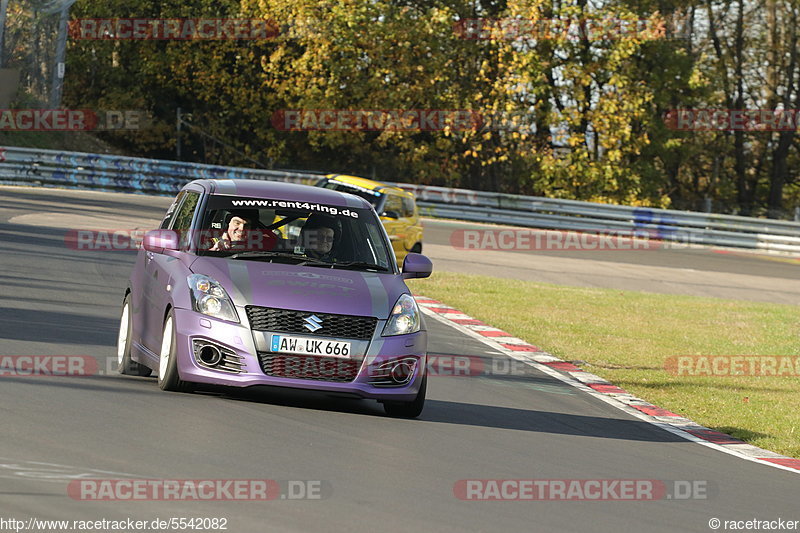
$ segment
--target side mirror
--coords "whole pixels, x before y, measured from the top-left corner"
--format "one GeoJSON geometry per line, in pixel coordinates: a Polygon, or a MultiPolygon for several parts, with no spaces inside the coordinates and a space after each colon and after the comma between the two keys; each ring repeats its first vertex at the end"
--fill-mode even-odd
{"type": "Polygon", "coordinates": [[[399,219],[400,217],[399,213],[395,211],[385,211],[380,215],[383,217],[395,219],[399,219]]]}
{"type": "Polygon", "coordinates": [[[170,230],[161,229],[157,230],[148,231],[143,238],[142,246],[147,251],[157,253],[162,253],[166,250],[170,250],[174,251],[179,250],[179,235],[176,231],[170,230]]]}
{"type": "Polygon", "coordinates": [[[426,278],[431,275],[433,268],[432,262],[424,255],[416,253],[408,253],[404,260],[402,270],[402,276],[404,279],[419,278],[426,278]]]}

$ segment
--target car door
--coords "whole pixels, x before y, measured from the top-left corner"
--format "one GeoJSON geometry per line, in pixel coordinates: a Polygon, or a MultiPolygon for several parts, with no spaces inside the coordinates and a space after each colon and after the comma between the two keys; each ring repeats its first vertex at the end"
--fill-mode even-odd
{"type": "Polygon", "coordinates": [[[143,339],[146,347],[155,354],[160,353],[164,319],[167,307],[171,299],[171,291],[184,289],[185,280],[179,279],[181,271],[180,254],[187,253],[188,243],[193,220],[202,196],[199,191],[187,190],[167,229],[171,229],[179,233],[182,251],[165,253],[145,252],[145,291],[147,295],[148,303],[144,319],[146,324],[143,339]]]}
{"type": "MultiPolygon", "coordinates": [[[[131,305],[133,325],[133,342],[139,345],[147,346],[151,343],[146,339],[149,334],[148,319],[152,314],[149,308],[153,305],[151,285],[148,281],[148,275],[146,271],[146,264],[149,260],[147,251],[140,247],[137,257],[136,264],[131,277],[131,305]]],[[[172,220],[186,193],[185,191],[180,191],[168,209],[158,229],[169,229],[172,224],[172,220]]]]}

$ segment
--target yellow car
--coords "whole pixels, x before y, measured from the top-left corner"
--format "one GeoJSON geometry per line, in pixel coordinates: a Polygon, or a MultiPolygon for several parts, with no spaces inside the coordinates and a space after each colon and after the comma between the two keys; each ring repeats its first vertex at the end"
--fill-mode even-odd
{"type": "Polygon", "coordinates": [[[315,185],[342,192],[351,193],[366,199],[374,206],[391,241],[399,265],[401,265],[408,252],[422,253],[423,231],[414,195],[399,188],[364,178],[338,174],[328,174],[315,185]]]}

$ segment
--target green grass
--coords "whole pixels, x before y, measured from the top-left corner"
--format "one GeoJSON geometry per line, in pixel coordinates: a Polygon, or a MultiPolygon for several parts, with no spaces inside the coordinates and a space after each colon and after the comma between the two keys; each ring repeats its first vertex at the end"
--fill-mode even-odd
{"type": "Polygon", "coordinates": [[[582,369],[597,374],[637,396],[702,424],[764,448],[793,457],[800,457],[800,376],[695,377],[671,375],[664,367],[667,357],[682,355],[800,355],[800,307],[687,296],[666,295],[606,289],[578,288],[437,271],[430,279],[409,282],[413,292],[439,300],[524,340],[567,361],[578,361],[582,369]]]}

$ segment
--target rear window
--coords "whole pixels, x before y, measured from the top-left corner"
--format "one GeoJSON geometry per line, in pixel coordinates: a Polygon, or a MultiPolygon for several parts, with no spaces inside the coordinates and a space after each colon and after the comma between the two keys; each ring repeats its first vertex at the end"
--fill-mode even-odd
{"type": "Polygon", "coordinates": [[[379,204],[383,194],[377,191],[373,191],[362,187],[334,180],[329,180],[322,186],[325,188],[341,192],[350,193],[365,199],[373,205],[373,207],[377,207],[379,204]]]}

